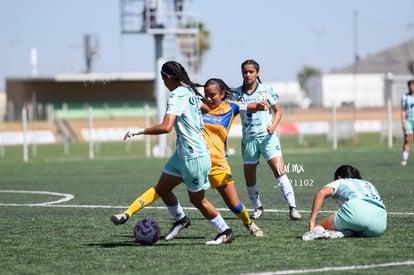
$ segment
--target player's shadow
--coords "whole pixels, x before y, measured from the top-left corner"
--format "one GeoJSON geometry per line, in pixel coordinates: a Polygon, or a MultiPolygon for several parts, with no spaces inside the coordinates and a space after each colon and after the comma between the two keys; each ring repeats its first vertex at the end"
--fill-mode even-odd
{"type": "Polygon", "coordinates": [[[126,246],[140,247],[163,246],[192,246],[201,244],[205,244],[205,238],[200,236],[189,236],[177,237],[172,241],[165,241],[164,238],[166,236],[160,236],[160,240],[154,245],[143,245],[138,243],[133,240],[133,236],[127,235],[118,235],[117,237],[127,238],[130,240],[114,242],[98,243],[91,243],[85,244],[86,246],[106,248],[112,248],[126,246]],[[194,242],[192,243],[183,243],[178,241],[180,240],[194,240],[194,242]],[[199,242],[198,240],[204,240],[199,242]]]}

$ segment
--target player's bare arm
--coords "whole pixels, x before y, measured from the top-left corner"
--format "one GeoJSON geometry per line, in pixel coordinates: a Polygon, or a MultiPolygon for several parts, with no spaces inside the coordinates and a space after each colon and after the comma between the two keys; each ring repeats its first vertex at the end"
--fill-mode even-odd
{"type": "Polygon", "coordinates": [[[320,209],[323,204],[323,201],[328,197],[332,196],[334,191],[333,188],[329,187],[323,187],[320,191],[316,193],[313,203],[312,210],[309,222],[309,230],[311,231],[314,229],[317,216],[320,209]]]}
{"type": "Polygon", "coordinates": [[[401,122],[403,131],[405,134],[406,128],[406,121],[405,123],[406,116],[406,112],[404,106],[402,106],[401,113],[401,122]]]}
{"type": "Polygon", "coordinates": [[[276,104],[271,106],[274,115],[273,116],[272,124],[267,127],[267,130],[269,134],[273,134],[276,128],[280,122],[282,117],[282,112],[279,104],[277,102],[276,104]]]}
{"type": "Polygon", "coordinates": [[[265,111],[267,111],[270,107],[269,103],[265,100],[260,101],[262,102],[256,103],[249,103],[247,106],[247,112],[265,111]]]}
{"type": "Polygon", "coordinates": [[[132,137],[144,134],[149,135],[158,135],[168,133],[170,133],[173,128],[176,116],[172,114],[166,114],[164,117],[163,121],[161,124],[151,127],[134,130],[130,130],[125,134],[123,139],[125,140],[132,137]]]}

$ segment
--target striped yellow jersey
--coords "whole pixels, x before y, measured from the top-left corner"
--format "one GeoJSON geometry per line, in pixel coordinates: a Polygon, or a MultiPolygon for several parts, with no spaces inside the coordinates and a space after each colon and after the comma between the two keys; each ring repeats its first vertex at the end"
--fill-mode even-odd
{"type": "Polygon", "coordinates": [[[203,135],[209,149],[211,161],[213,166],[218,165],[227,165],[227,137],[233,121],[235,117],[239,114],[239,106],[237,102],[222,102],[217,108],[211,109],[209,113],[203,115],[203,120],[204,124],[203,135]]]}

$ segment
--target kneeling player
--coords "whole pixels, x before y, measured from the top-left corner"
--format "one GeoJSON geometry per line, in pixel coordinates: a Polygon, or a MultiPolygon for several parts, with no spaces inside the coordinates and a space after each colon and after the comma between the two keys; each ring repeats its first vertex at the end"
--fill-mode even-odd
{"type": "Polygon", "coordinates": [[[345,236],[376,237],[383,234],[386,228],[387,220],[387,213],[382,200],[377,190],[372,183],[362,179],[358,169],[349,165],[341,165],[335,172],[334,177],[334,181],[324,186],[315,196],[313,203],[312,211],[309,222],[309,231],[302,236],[302,240],[311,240],[323,238],[341,238],[345,236]],[[325,219],[316,224],[316,218],[324,200],[329,197],[335,199],[340,206],[339,210],[325,219]]]}

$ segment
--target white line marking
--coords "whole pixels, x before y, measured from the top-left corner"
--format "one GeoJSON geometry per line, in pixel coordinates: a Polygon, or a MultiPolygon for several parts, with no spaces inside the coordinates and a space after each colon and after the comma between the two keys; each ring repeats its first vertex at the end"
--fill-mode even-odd
{"type": "MultiPolygon", "coordinates": [[[[73,199],[75,195],[65,193],[61,193],[44,191],[35,191],[13,190],[0,190],[0,193],[18,193],[39,194],[59,196],[63,196],[64,198],[54,201],[41,203],[29,204],[4,203],[0,203],[0,206],[47,206],[51,207],[72,208],[101,208],[112,209],[110,208],[119,209],[125,209],[129,207],[127,206],[99,205],[78,205],[60,204],[68,201],[73,199]]],[[[414,212],[388,212],[387,215],[414,215],[414,212]]],[[[288,213],[288,210],[270,209],[265,209],[266,212],[275,213],[288,213]]],[[[151,209],[166,209],[166,206],[148,206],[144,208],[151,209]]],[[[183,209],[188,210],[192,210],[197,211],[198,209],[194,207],[183,207],[183,209]]],[[[326,210],[324,211],[318,211],[321,213],[332,213],[336,210],[326,210]]],[[[231,211],[227,208],[217,208],[217,210],[222,211],[231,211]]],[[[306,210],[300,210],[300,212],[305,213],[309,213],[312,211],[306,210]]],[[[253,209],[246,209],[249,211],[253,211],[253,209]]]]}
{"type": "MultiPolygon", "coordinates": [[[[59,200],[34,204],[14,204],[0,203],[0,206],[27,206],[31,207],[36,206],[70,208],[105,208],[109,209],[116,208],[120,208],[124,209],[128,206],[95,205],[68,205],[60,204],[73,199],[74,195],[65,193],[61,193],[44,191],[35,191],[13,190],[0,190],[0,193],[12,193],[33,194],[37,194],[58,196],[62,196],[63,198],[59,200]]],[[[391,267],[395,266],[414,265],[414,261],[407,261],[403,262],[393,262],[380,264],[364,265],[343,266],[337,267],[325,267],[313,269],[306,269],[288,270],[272,272],[254,273],[248,273],[251,275],[273,275],[294,274],[313,273],[333,271],[343,271],[356,270],[391,267]]],[[[414,212],[389,212],[388,215],[414,215],[414,212]]],[[[266,209],[266,212],[275,212],[284,213],[289,212],[286,210],[270,209],[266,209]]],[[[147,209],[166,209],[166,206],[148,206],[147,209]]],[[[182,207],[186,210],[198,210],[194,207],[182,207]]],[[[231,211],[227,208],[216,208],[220,211],[231,211]]],[[[326,213],[331,213],[334,211],[319,211],[326,213]]],[[[303,210],[302,212],[310,213],[310,211],[303,210]]]]}
{"type": "Polygon", "coordinates": [[[46,202],[42,203],[30,204],[8,204],[0,203],[1,206],[51,206],[51,205],[63,203],[73,199],[75,195],[69,194],[44,191],[35,191],[15,190],[0,190],[1,193],[11,193],[32,194],[38,194],[47,195],[60,196],[64,198],[54,201],[46,202]]]}
{"type": "Polygon", "coordinates": [[[335,267],[325,267],[313,269],[306,269],[288,270],[272,272],[256,273],[249,273],[249,275],[277,275],[292,274],[315,273],[333,271],[342,271],[357,270],[377,268],[381,268],[397,266],[412,265],[414,265],[414,261],[407,261],[403,262],[394,262],[378,264],[364,265],[343,266],[335,267]]]}
{"type": "MultiPolygon", "coordinates": [[[[62,205],[51,204],[55,202],[48,202],[50,203],[34,204],[12,204],[0,203],[0,206],[44,206],[48,207],[71,208],[92,208],[113,209],[127,209],[129,206],[113,205],[80,205],[60,204],[62,205]]],[[[387,215],[414,215],[414,212],[388,212],[387,215]]],[[[288,210],[266,209],[265,212],[278,213],[288,213],[288,210]]],[[[147,206],[146,209],[166,209],[166,206],[147,206]]],[[[199,211],[194,207],[181,207],[185,210],[199,211]]],[[[227,208],[217,208],[218,211],[231,211],[227,208]]],[[[332,213],[335,211],[318,211],[321,213],[332,213]]],[[[310,211],[304,210],[300,210],[301,213],[310,213],[310,211]]],[[[253,209],[246,209],[249,211],[253,211],[253,209]]]]}

